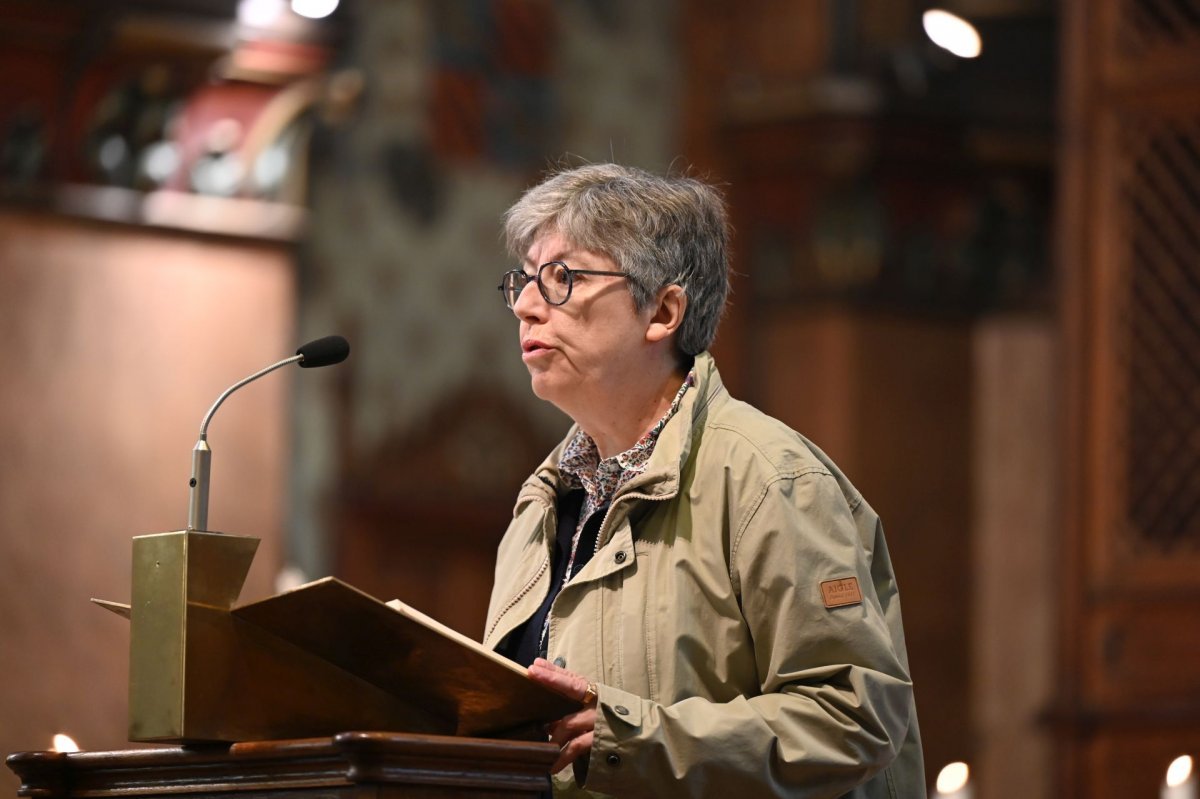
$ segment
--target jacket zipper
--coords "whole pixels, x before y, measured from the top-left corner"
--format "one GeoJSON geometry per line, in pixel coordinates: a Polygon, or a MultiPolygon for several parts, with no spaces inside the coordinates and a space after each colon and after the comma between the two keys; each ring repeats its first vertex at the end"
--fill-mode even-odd
{"type": "Polygon", "coordinates": [[[510,600],[498,614],[492,625],[486,634],[485,639],[490,637],[502,619],[531,589],[545,571],[549,563],[549,558],[543,560],[541,565],[538,570],[528,583],[510,600]]]}
{"type": "Polygon", "coordinates": [[[596,551],[598,552],[604,539],[604,535],[607,530],[608,523],[613,510],[617,503],[628,500],[643,500],[653,502],[663,502],[674,498],[678,496],[678,490],[675,494],[664,496],[653,496],[645,494],[633,493],[620,496],[608,507],[597,534],[596,551]]]}
{"type": "MultiPolygon", "coordinates": [[[[511,600],[500,610],[492,624],[485,635],[485,640],[490,638],[502,619],[532,588],[538,581],[549,565],[549,558],[547,555],[543,560],[537,571],[533,576],[511,600]]],[[[543,526],[545,521],[543,518],[543,526]]]]}

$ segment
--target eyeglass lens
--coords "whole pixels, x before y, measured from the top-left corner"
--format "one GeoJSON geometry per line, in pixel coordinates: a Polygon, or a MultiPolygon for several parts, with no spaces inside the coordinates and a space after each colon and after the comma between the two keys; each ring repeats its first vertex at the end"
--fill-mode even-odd
{"type": "Polygon", "coordinates": [[[555,305],[565,303],[571,291],[572,281],[569,269],[563,263],[551,262],[540,267],[538,275],[538,282],[540,290],[547,302],[555,305]]]}
{"type": "Polygon", "coordinates": [[[514,270],[504,274],[503,291],[506,304],[510,309],[515,305],[522,291],[531,280],[536,280],[539,290],[546,301],[554,305],[560,305],[566,302],[570,294],[572,281],[569,269],[563,263],[551,262],[540,267],[536,278],[520,270],[514,270]]]}

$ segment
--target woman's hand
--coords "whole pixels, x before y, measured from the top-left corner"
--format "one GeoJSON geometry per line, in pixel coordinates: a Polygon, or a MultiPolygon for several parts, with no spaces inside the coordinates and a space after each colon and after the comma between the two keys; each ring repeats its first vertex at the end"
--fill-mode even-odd
{"type": "Polygon", "coordinates": [[[552,768],[552,773],[556,773],[570,764],[574,765],[576,783],[582,786],[585,780],[588,760],[593,742],[593,733],[596,717],[596,704],[595,689],[585,678],[538,657],[528,669],[528,674],[531,679],[569,698],[585,702],[584,708],[549,725],[550,741],[559,745],[561,749],[558,759],[552,768]]]}

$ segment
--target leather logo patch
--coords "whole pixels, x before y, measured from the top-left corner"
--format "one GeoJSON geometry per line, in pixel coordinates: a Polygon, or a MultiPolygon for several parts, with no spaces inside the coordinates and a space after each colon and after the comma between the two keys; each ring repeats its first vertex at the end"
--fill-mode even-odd
{"type": "Polygon", "coordinates": [[[827,608],[833,608],[862,603],[862,595],[856,576],[822,582],[820,586],[822,592],[824,603],[827,608]]]}

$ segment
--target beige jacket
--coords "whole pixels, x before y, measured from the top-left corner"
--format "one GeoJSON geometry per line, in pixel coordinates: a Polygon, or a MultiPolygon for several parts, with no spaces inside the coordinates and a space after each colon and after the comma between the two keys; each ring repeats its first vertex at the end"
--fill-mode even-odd
{"type": "MultiPolygon", "coordinates": [[[[551,609],[547,656],[598,683],[598,714],[584,795],[635,797],[715,796],[730,799],[773,796],[917,799],[925,795],[922,758],[896,585],[878,516],[830,460],[811,443],[781,423],[727,395],[711,357],[702,353],[695,364],[697,382],[661,434],[645,472],[619,489],[600,528],[595,555],[557,597],[551,609]]],[[[500,545],[484,643],[492,648],[535,612],[549,590],[560,445],[521,488],[511,523],[500,545]]],[[[555,776],[556,793],[577,793],[570,768],[555,776]]]]}

